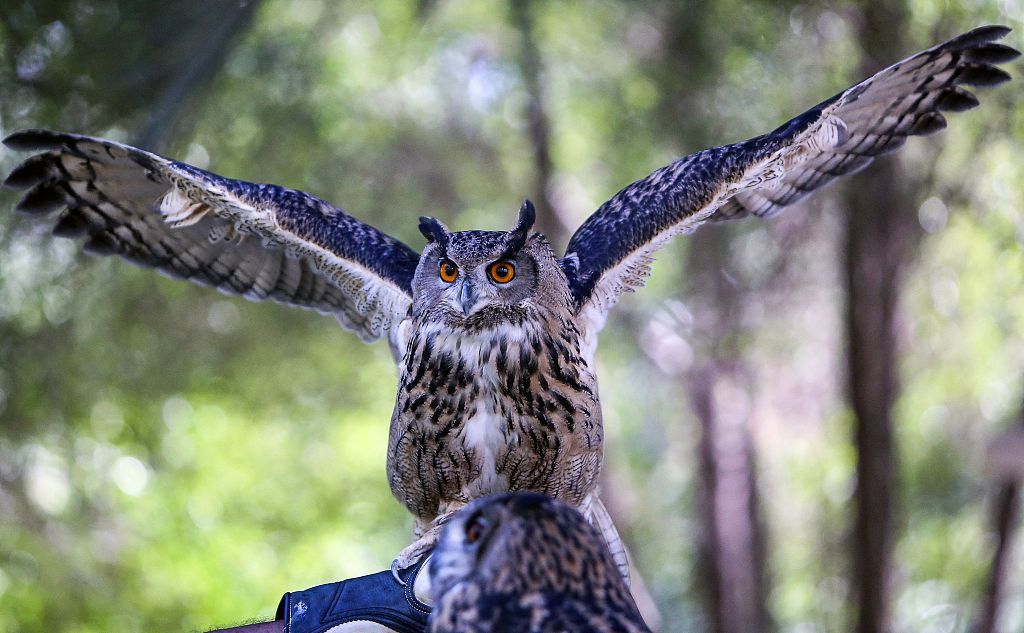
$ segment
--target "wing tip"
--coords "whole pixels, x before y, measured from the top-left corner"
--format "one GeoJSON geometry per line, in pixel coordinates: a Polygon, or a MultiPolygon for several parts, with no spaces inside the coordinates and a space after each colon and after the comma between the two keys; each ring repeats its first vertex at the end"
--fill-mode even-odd
{"type": "Polygon", "coordinates": [[[81,237],[87,234],[89,229],[89,223],[80,213],[70,212],[62,215],[51,231],[53,236],[67,238],[76,238],[81,237]]]}
{"type": "MultiPolygon", "coordinates": [[[[923,136],[927,136],[939,132],[947,127],[947,122],[944,116],[935,110],[934,112],[925,112],[915,120],[908,132],[910,135],[923,136]]],[[[896,150],[896,147],[891,148],[896,150]]]]}
{"type": "Polygon", "coordinates": [[[107,232],[103,231],[92,234],[89,239],[84,242],[83,247],[83,251],[90,255],[103,256],[107,256],[121,253],[119,245],[116,239],[107,232]]]}
{"type": "Polygon", "coordinates": [[[3,182],[2,186],[6,189],[14,191],[24,191],[33,187],[46,180],[48,172],[45,160],[40,159],[39,156],[30,158],[15,167],[3,182]]]}
{"type": "Polygon", "coordinates": [[[26,215],[33,216],[46,215],[66,205],[67,203],[65,196],[55,188],[46,183],[33,187],[15,206],[16,212],[26,215]]]}
{"type": "Polygon", "coordinates": [[[1020,57],[1021,53],[1020,51],[1008,45],[996,42],[988,42],[965,51],[965,57],[969,60],[977,63],[996,64],[1001,64],[1009,62],[1020,57]]]}
{"type": "Polygon", "coordinates": [[[985,62],[977,63],[970,62],[965,64],[960,65],[956,72],[955,76],[954,85],[961,84],[979,87],[989,87],[996,86],[1011,80],[1011,75],[1006,71],[994,65],[985,62]]]}
{"type": "Polygon", "coordinates": [[[960,50],[972,48],[1002,39],[1008,34],[1012,32],[1012,28],[1004,25],[993,24],[981,26],[966,32],[950,40],[940,47],[949,50],[960,50]]]}
{"type": "Polygon", "coordinates": [[[17,151],[33,151],[59,149],[68,140],[72,139],[72,135],[39,128],[15,131],[3,139],[4,145],[17,151]]]}
{"type": "Polygon", "coordinates": [[[980,105],[979,99],[972,93],[956,86],[952,86],[941,93],[935,104],[935,108],[940,111],[960,112],[972,109],[980,105]]]}
{"type": "Polygon", "coordinates": [[[998,24],[991,24],[989,25],[983,25],[968,32],[968,34],[975,34],[982,37],[988,37],[992,40],[1001,39],[1014,30],[1009,26],[998,24]]]}

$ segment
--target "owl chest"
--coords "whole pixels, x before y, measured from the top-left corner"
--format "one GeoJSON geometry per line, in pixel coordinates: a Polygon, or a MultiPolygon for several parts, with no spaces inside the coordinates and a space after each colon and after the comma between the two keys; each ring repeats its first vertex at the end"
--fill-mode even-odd
{"type": "Polygon", "coordinates": [[[564,352],[548,347],[553,344],[541,333],[514,331],[483,337],[436,334],[414,339],[403,364],[398,401],[392,423],[392,457],[395,462],[416,462],[417,468],[413,476],[441,481],[440,496],[467,497],[508,490],[527,489],[556,493],[568,473],[586,473],[587,480],[595,469],[582,463],[601,452],[600,411],[596,398],[596,386],[588,366],[567,346],[564,352]]]}

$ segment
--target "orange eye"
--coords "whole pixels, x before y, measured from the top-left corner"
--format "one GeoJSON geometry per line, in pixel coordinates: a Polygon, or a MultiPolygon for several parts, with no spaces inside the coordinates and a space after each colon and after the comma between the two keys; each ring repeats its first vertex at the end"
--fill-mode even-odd
{"type": "Polygon", "coordinates": [[[478,516],[471,519],[466,527],[465,534],[465,539],[468,544],[474,544],[478,542],[484,533],[486,525],[486,520],[478,516]]]}
{"type": "Polygon", "coordinates": [[[458,276],[458,268],[456,264],[449,259],[444,259],[440,262],[439,271],[439,275],[442,280],[448,283],[455,281],[458,276]]]}
{"type": "Polygon", "coordinates": [[[514,279],[516,274],[515,266],[510,261],[504,260],[500,260],[491,264],[488,269],[488,273],[493,281],[502,284],[508,283],[514,279]]]}

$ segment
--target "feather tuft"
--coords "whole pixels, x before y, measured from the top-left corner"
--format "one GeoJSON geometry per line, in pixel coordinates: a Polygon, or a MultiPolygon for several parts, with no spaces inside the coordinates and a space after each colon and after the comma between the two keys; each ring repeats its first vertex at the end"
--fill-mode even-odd
{"type": "Polygon", "coordinates": [[[421,216],[419,220],[419,229],[422,235],[430,242],[435,243],[443,249],[447,248],[450,232],[447,227],[436,218],[421,216]]]}
{"type": "Polygon", "coordinates": [[[536,219],[536,211],[534,206],[530,200],[525,200],[521,206],[517,223],[509,233],[510,237],[508,245],[505,253],[510,254],[520,251],[525,244],[536,219]]]}

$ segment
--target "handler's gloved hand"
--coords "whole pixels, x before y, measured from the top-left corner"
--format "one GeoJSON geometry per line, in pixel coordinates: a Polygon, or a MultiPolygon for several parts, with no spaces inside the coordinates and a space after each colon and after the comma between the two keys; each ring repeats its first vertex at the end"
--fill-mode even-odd
{"type": "Polygon", "coordinates": [[[387,571],[314,587],[300,591],[285,593],[277,609],[277,620],[284,620],[284,633],[421,633],[425,631],[430,610],[428,556],[408,569],[395,572],[387,571]]]}

